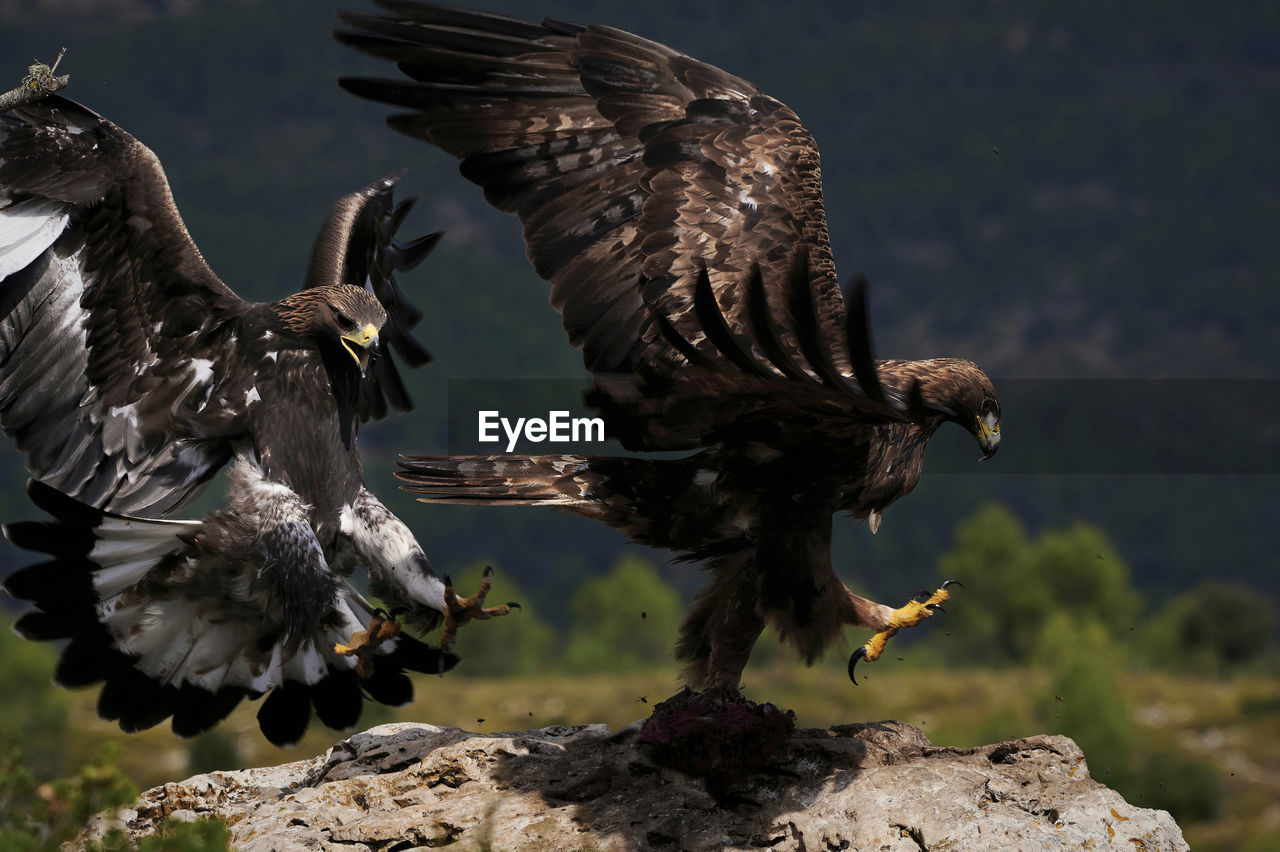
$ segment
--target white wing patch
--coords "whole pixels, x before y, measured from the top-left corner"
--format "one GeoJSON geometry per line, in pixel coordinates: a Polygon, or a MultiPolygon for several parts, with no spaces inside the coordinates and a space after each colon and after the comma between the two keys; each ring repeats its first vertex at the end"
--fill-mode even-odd
{"type": "Polygon", "coordinates": [[[66,205],[42,199],[30,199],[0,210],[0,282],[14,273],[25,268],[54,243],[67,224],[66,205]]]}
{"type": "Polygon", "coordinates": [[[213,375],[213,361],[201,358],[193,358],[191,362],[191,366],[193,370],[195,384],[200,385],[208,383],[213,375]]]}
{"type": "MultiPolygon", "coordinates": [[[[215,536],[198,551],[190,543],[206,522],[193,520],[158,520],[106,515],[94,529],[95,541],[88,558],[98,566],[93,575],[97,615],[123,653],[136,658],[136,667],[147,676],[176,687],[187,683],[212,691],[235,685],[262,694],[288,680],[313,685],[333,671],[353,668],[354,658],[339,656],[332,647],[368,625],[370,614],[361,599],[348,595],[344,583],[324,627],[300,642],[293,653],[287,649],[270,579],[263,579],[263,565],[254,541],[242,543],[250,556],[240,559],[234,545],[229,553],[209,553],[207,548],[219,545],[215,536]],[[276,640],[263,648],[264,637],[276,640]]],[[[288,486],[267,479],[261,470],[242,457],[232,468],[232,491],[240,495],[236,505],[253,508],[249,520],[265,532],[285,522],[296,524],[295,514],[309,509],[288,486]]]]}
{"type": "Polygon", "coordinates": [[[361,487],[356,500],[343,508],[340,518],[340,532],[350,537],[357,555],[364,566],[376,593],[400,605],[415,608],[427,607],[443,613],[447,610],[444,601],[444,584],[432,571],[423,550],[410,530],[366,488],[361,487]]]}

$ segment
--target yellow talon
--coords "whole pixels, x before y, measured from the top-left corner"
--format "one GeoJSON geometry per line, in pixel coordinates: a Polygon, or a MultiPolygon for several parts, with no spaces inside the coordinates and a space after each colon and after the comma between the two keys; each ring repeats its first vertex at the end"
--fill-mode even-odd
{"type": "Polygon", "coordinates": [[[444,577],[445,584],[444,595],[446,607],[445,622],[441,637],[441,649],[446,652],[451,651],[454,645],[458,628],[471,620],[484,620],[509,614],[512,609],[521,609],[520,603],[512,602],[491,607],[484,607],[484,602],[491,589],[492,567],[487,566],[484,570],[480,586],[476,593],[469,597],[458,597],[449,576],[444,577]]]}
{"type": "Polygon", "coordinates": [[[381,643],[396,636],[401,631],[401,626],[397,620],[385,616],[381,613],[374,613],[367,629],[353,632],[348,644],[336,643],[333,650],[342,656],[357,656],[356,673],[362,680],[373,674],[373,654],[381,643]]]}
{"type": "Polygon", "coordinates": [[[924,620],[933,616],[936,608],[951,597],[946,587],[957,581],[947,580],[930,597],[923,601],[913,600],[894,610],[885,629],[875,634],[862,646],[855,650],[848,663],[848,673],[851,681],[856,684],[854,676],[854,667],[859,660],[874,661],[881,656],[889,639],[901,629],[915,626],[924,620]]]}
{"type": "Polygon", "coordinates": [[[861,658],[867,661],[875,661],[881,656],[889,638],[896,634],[898,628],[894,627],[875,634],[869,641],[862,646],[863,653],[861,658]]]}

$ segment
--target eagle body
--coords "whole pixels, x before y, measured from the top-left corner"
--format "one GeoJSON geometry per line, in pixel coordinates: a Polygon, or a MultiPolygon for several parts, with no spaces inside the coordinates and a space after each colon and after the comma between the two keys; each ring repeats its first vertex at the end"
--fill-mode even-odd
{"type": "Polygon", "coordinates": [[[264,350],[262,379],[245,393],[260,396],[248,406],[248,433],[255,437],[249,450],[264,477],[287,487],[307,505],[317,535],[325,547],[332,545],[340,527],[340,515],[354,503],[364,483],[357,449],[344,446],[338,406],[325,370],[313,350],[286,347],[279,335],[270,335],[279,341],[278,348],[264,350]]]}
{"type": "MultiPolygon", "coordinates": [[[[891,616],[892,609],[849,594],[834,573],[830,550],[833,512],[841,512],[877,523],[887,507],[914,489],[922,473],[925,448],[941,417],[924,422],[844,423],[844,429],[794,431],[794,423],[770,422],[741,427],[704,450],[676,459],[585,455],[405,457],[400,476],[423,502],[551,506],[602,521],[644,544],[670,550],[681,560],[702,561],[711,579],[698,595],[683,624],[676,656],[687,663],[687,680],[697,688],[734,687],[757,635],[770,624],[812,663],[848,623],[875,625],[891,616]]],[[[883,380],[889,381],[901,362],[880,362],[883,380]]]]}
{"type": "Polygon", "coordinates": [[[692,687],[734,690],[757,637],[769,622],[811,662],[847,625],[889,632],[927,617],[920,604],[894,609],[855,595],[836,579],[830,558],[831,514],[845,511],[877,528],[883,511],[918,483],[928,440],[943,423],[955,422],[974,435],[987,458],[998,449],[1000,408],[993,386],[981,368],[962,358],[874,361],[865,305],[865,279],[855,278],[846,295],[836,276],[822,200],[820,159],[814,139],[795,112],[748,81],[653,41],[607,26],[526,20],[408,0],[374,0],[384,15],[342,13],[338,41],[395,64],[400,77],[340,81],[352,93],[399,107],[387,124],[460,158],[462,174],[480,185],[491,204],[520,218],[529,260],[550,285],[550,300],[595,382],[589,400],[603,413],[607,431],[629,451],[685,451],[679,460],[569,456],[405,457],[399,475],[423,501],[552,506],[600,519],[640,540],[701,562],[711,576],[682,625],[677,649],[692,687]]]}
{"type": "Polygon", "coordinates": [[[410,333],[419,316],[404,300],[392,275],[420,263],[439,235],[402,243],[393,237],[409,206],[392,204],[390,179],[339,200],[320,232],[303,290],[270,304],[242,301],[210,271],[184,227],[156,155],[120,128],[82,106],[56,96],[0,119],[0,425],[28,458],[31,497],[53,520],[10,524],[4,530],[13,543],[50,557],[7,578],[5,590],[35,606],[16,625],[29,639],[68,640],[55,676],[68,687],[102,683],[98,712],[131,732],[171,718],[174,732],[189,736],[216,724],[244,698],[265,697],[258,716],[263,733],[276,744],[298,740],[313,712],[334,728],[354,725],[365,695],[392,705],[410,700],[409,670],[442,672],[458,658],[403,634],[380,639],[348,656],[336,648],[383,616],[353,584],[351,572],[363,566],[373,591],[421,630],[466,613],[446,602],[447,592],[411,532],[364,487],[355,438],[361,421],[410,406],[389,349],[413,367],[429,359],[410,333]],[[227,503],[200,520],[173,518],[228,464],[227,503]]]}

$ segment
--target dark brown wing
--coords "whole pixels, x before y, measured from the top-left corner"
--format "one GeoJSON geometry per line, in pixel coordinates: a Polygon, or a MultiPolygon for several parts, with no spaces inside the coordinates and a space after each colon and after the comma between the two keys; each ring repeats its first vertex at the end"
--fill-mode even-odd
{"type": "Polygon", "coordinates": [[[89,504],[138,513],[171,510],[193,496],[231,455],[230,441],[242,427],[247,368],[235,356],[246,305],[211,272],[183,225],[157,157],[127,133],[84,107],[56,96],[21,112],[21,117],[0,116],[0,423],[24,452],[33,476],[89,504]]]}
{"type": "MultiPolygon", "coordinates": [[[[591,371],[667,373],[691,362],[651,318],[654,307],[679,337],[714,361],[725,357],[696,316],[697,275],[703,270],[730,333],[753,338],[747,289],[755,268],[760,268],[765,303],[776,317],[790,317],[786,281],[802,264],[812,313],[810,342],[790,322],[777,323],[780,349],[806,377],[852,376],[845,313],[830,251],[821,196],[819,159],[812,137],[792,111],[748,82],[658,44],[609,27],[527,23],[516,19],[416,3],[380,1],[388,17],[342,14],[341,19],[359,31],[338,32],[337,39],[365,52],[395,61],[410,80],[342,80],[343,86],[360,95],[414,110],[388,119],[392,126],[461,157],[463,173],[483,186],[491,203],[522,218],[530,259],[552,286],[551,300],[591,371]],[[824,364],[812,364],[813,340],[822,348],[824,364]]],[[[776,358],[755,349],[750,356],[777,376],[776,358]]]]}
{"type": "Polygon", "coordinates": [[[777,292],[784,296],[783,309],[774,312],[766,297],[768,290],[757,266],[739,295],[745,304],[745,328],[739,333],[722,313],[705,269],[696,276],[693,309],[687,317],[713,349],[699,349],[654,307],[650,306],[652,322],[664,339],[687,360],[685,366],[670,372],[597,373],[589,401],[601,410],[612,434],[629,450],[689,449],[727,440],[776,440],[779,423],[802,424],[806,442],[830,440],[833,446],[845,446],[852,431],[869,422],[916,420],[950,412],[922,396],[922,375],[890,368],[903,362],[872,362],[867,330],[863,287],[854,287],[850,320],[848,342],[856,384],[837,368],[817,329],[807,267],[801,257],[777,292]],[[781,323],[795,329],[799,352],[788,349],[782,338],[781,323]]]}
{"type": "Polygon", "coordinates": [[[317,236],[306,277],[308,287],[345,283],[368,287],[377,297],[388,315],[381,333],[381,356],[372,362],[369,378],[361,382],[360,420],[385,417],[388,404],[400,411],[411,410],[412,404],[391,354],[395,352],[410,368],[422,366],[432,361],[429,352],[411,333],[423,315],[404,296],[394,274],[416,268],[439,242],[440,231],[406,242],[396,240],[396,233],[417,200],[416,196],[395,203],[392,190],[400,176],[395,174],[337,201],[317,236]]]}

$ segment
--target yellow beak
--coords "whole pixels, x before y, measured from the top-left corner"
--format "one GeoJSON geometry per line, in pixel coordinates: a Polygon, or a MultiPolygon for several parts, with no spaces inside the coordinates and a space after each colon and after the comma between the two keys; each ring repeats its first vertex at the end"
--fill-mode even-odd
{"type": "Polygon", "coordinates": [[[344,346],[359,366],[362,377],[366,375],[371,355],[378,343],[378,328],[370,323],[358,332],[341,334],[341,338],[344,346]]]}
{"type": "Polygon", "coordinates": [[[1000,442],[1000,426],[998,418],[992,413],[978,419],[978,442],[984,453],[981,460],[986,460],[995,455],[999,448],[1000,442]]]}

